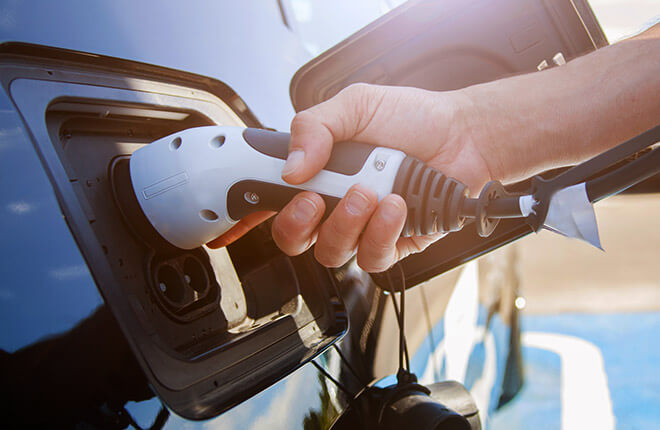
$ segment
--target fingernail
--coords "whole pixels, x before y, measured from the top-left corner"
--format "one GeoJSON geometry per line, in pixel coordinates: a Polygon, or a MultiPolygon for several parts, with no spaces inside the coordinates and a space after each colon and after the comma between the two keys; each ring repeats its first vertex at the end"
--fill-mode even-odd
{"type": "Polygon", "coordinates": [[[381,211],[381,216],[387,221],[395,221],[399,219],[401,211],[400,205],[394,202],[390,201],[386,201],[382,206],[381,211]]]}
{"type": "Polygon", "coordinates": [[[362,193],[358,191],[354,190],[349,193],[346,203],[346,209],[352,214],[357,215],[361,214],[366,211],[370,204],[369,199],[362,193]]]}
{"type": "Polygon", "coordinates": [[[293,215],[296,220],[301,223],[306,223],[312,220],[315,215],[317,211],[317,207],[314,202],[306,198],[299,198],[296,202],[293,215]]]}
{"type": "Polygon", "coordinates": [[[282,171],[282,177],[287,176],[293,173],[303,164],[304,158],[304,152],[300,150],[294,150],[289,154],[282,171]]]}

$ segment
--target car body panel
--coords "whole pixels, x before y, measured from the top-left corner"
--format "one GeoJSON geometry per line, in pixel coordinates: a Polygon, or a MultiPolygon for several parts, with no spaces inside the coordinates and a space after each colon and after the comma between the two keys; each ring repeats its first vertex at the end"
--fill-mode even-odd
{"type": "Polygon", "coordinates": [[[13,106],[4,93],[0,97],[0,172],[2,192],[0,219],[3,241],[2,266],[2,299],[0,303],[0,310],[6,323],[1,335],[2,348],[13,352],[44,337],[68,330],[103,302],[77,246],[63,218],[49,180],[13,106]],[[35,241],[25,241],[32,236],[35,241]]]}

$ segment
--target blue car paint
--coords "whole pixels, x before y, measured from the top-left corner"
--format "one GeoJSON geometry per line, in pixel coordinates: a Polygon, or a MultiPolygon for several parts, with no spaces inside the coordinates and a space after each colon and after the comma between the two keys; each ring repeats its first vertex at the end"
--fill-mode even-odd
{"type": "MultiPolygon", "coordinates": [[[[3,316],[3,329],[0,333],[0,349],[12,352],[54,335],[68,331],[104,303],[95,283],[63,217],[49,179],[17,113],[3,91],[0,95],[0,229],[2,240],[2,263],[0,267],[0,312],[3,316]]],[[[194,427],[204,427],[205,423],[220,425],[224,428],[241,428],[256,421],[276,405],[288,387],[295,383],[299,393],[305,393],[304,400],[290,403],[284,422],[292,427],[301,422],[308,412],[319,408],[320,400],[317,381],[320,373],[309,364],[292,375],[217,418],[206,422],[194,423],[194,427]]],[[[147,426],[151,424],[162,406],[160,400],[155,397],[147,401],[131,402],[128,408],[138,422],[147,426]]],[[[173,415],[168,421],[166,428],[190,427],[192,422],[173,415]]]]}
{"type": "Polygon", "coordinates": [[[0,333],[0,348],[12,352],[44,337],[68,330],[104,302],[99,293],[76,244],[62,216],[51,186],[33,146],[6,95],[2,93],[0,97],[0,227],[3,249],[0,270],[0,312],[3,316],[3,329],[0,333]]]}
{"type": "Polygon", "coordinates": [[[107,2],[91,2],[82,7],[74,0],[35,3],[9,0],[0,5],[0,41],[18,41],[58,47],[127,59],[186,71],[215,78],[227,84],[238,93],[263,124],[281,130],[288,128],[294,112],[289,99],[289,83],[294,73],[311,57],[297,37],[284,24],[277,2],[271,1],[248,4],[244,2],[222,2],[206,0],[184,5],[175,1],[141,2],[122,0],[107,2]]]}

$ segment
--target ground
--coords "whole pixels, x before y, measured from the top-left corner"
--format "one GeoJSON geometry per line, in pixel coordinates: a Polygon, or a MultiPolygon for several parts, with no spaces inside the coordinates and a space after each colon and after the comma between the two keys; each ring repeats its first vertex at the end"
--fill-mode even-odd
{"type": "Polygon", "coordinates": [[[514,401],[498,412],[491,423],[490,429],[530,428],[541,429],[600,428],[652,428],[660,425],[660,374],[657,370],[660,354],[656,336],[660,329],[660,223],[660,194],[616,196],[597,204],[596,211],[604,252],[594,249],[583,243],[548,233],[530,236],[517,242],[522,295],[526,301],[522,319],[526,384],[514,401]]]}

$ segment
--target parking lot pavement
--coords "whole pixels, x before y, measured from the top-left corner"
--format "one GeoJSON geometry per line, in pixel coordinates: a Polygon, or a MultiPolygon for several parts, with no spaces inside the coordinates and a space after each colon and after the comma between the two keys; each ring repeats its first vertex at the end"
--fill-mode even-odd
{"type": "Polygon", "coordinates": [[[596,210],[604,253],[585,244],[548,233],[531,236],[518,242],[520,285],[527,304],[522,318],[525,385],[517,397],[494,416],[489,429],[551,429],[596,428],[646,429],[660,427],[660,346],[657,341],[657,334],[660,330],[660,278],[658,268],[660,260],[660,194],[615,196],[598,204],[596,210]]]}
{"type": "Polygon", "coordinates": [[[660,194],[637,194],[616,196],[602,201],[595,206],[598,225],[604,252],[577,240],[568,240],[561,236],[546,231],[522,239],[515,245],[518,249],[521,293],[527,300],[526,314],[555,314],[560,312],[585,313],[612,313],[650,311],[660,311],[660,278],[658,269],[660,259],[660,194]]]}
{"type": "Polygon", "coordinates": [[[494,415],[489,427],[491,430],[510,429],[570,429],[597,428],[644,429],[657,428],[660,424],[660,373],[657,369],[660,358],[660,347],[657,341],[657,334],[660,330],[660,312],[592,315],[574,314],[525,316],[522,322],[525,332],[523,354],[525,365],[525,385],[517,397],[494,415]],[[539,335],[549,334],[565,340],[563,352],[561,345],[553,351],[553,343],[539,335]],[[587,349],[577,348],[569,343],[577,339],[587,349]],[[566,375],[567,368],[577,370],[577,375],[566,375]],[[530,333],[538,339],[530,339],[530,333]],[[602,391],[603,382],[607,388],[602,391]]]}

